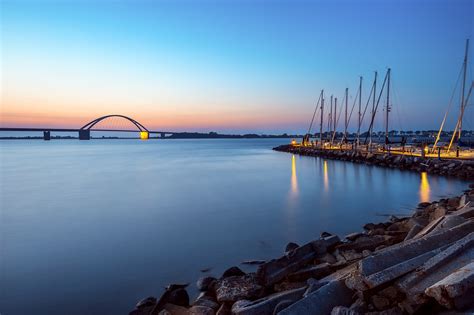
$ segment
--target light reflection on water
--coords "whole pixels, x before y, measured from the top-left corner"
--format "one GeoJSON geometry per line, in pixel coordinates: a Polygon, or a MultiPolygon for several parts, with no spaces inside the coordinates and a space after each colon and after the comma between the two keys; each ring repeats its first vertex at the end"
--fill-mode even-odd
{"type": "Polygon", "coordinates": [[[296,164],[295,155],[292,155],[291,164],[292,162],[291,171],[291,186],[290,195],[292,199],[298,196],[298,186],[296,170],[296,164]]]}
{"type": "Polygon", "coordinates": [[[468,184],[458,180],[432,176],[421,177],[416,173],[275,152],[271,148],[287,141],[278,139],[256,140],[157,140],[33,141],[0,141],[0,230],[2,239],[0,275],[1,314],[63,314],[66,308],[69,315],[126,314],[139,299],[151,295],[159,295],[168,283],[193,282],[202,275],[200,269],[212,267],[211,275],[218,276],[228,267],[249,259],[269,259],[281,255],[286,244],[291,241],[301,244],[315,238],[324,230],[342,235],[359,230],[366,222],[385,220],[376,213],[398,213],[403,209],[412,209],[422,200],[457,194],[468,184]]]}
{"type": "Polygon", "coordinates": [[[325,192],[328,192],[329,190],[329,182],[328,169],[327,162],[325,159],[323,162],[323,168],[324,184],[324,188],[325,192]]]}
{"type": "Polygon", "coordinates": [[[428,202],[431,200],[430,191],[430,185],[428,180],[428,176],[427,172],[423,172],[419,175],[421,175],[420,185],[419,192],[420,198],[420,202],[428,202]]]}

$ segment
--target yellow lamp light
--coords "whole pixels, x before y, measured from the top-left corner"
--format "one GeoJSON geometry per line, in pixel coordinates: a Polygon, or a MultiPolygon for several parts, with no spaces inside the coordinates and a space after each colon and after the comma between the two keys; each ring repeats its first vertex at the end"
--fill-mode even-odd
{"type": "Polygon", "coordinates": [[[149,139],[149,133],[146,131],[141,131],[140,134],[140,138],[141,140],[145,140],[149,139]]]}

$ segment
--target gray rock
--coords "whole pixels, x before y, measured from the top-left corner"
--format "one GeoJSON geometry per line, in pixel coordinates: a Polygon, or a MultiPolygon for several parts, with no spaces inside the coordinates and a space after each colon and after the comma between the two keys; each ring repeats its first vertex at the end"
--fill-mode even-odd
{"type": "MultiPolygon", "coordinates": [[[[447,277],[467,264],[465,263],[474,261],[474,232],[473,232],[449,246],[449,247],[427,261],[415,271],[406,275],[396,282],[397,287],[406,294],[408,303],[405,303],[407,311],[411,312],[417,309],[412,309],[413,305],[419,305],[425,303],[428,299],[425,294],[426,289],[447,277]]],[[[442,235],[447,233],[439,233],[442,235]]]]}
{"type": "Polygon", "coordinates": [[[473,207],[466,207],[456,211],[452,213],[453,215],[460,216],[464,218],[469,219],[474,217],[474,204],[473,207]]]}
{"type": "Polygon", "coordinates": [[[291,300],[284,300],[280,302],[276,305],[276,306],[273,312],[273,315],[276,315],[281,311],[285,309],[295,302],[291,300]]]}
{"type": "Polygon", "coordinates": [[[217,311],[218,310],[220,305],[217,302],[213,297],[205,295],[200,295],[193,303],[192,305],[195,306],[204,306],[212,309],[215,311],[217,311]]]}
{"type": "Polygon", "coordinates": [[[303,296],[305,297],[311,293],[317,290],[328,283],[328,281],[321,281],[311,278],[307,280],[307,285],[308,285],[305,292],[303,296]]]}
{"type": "Polygon", "coordinates": [[[158,314],[161,315],[169,315],[167,314],[174,315],[188,315],[190,314],[188,309],[182,306],[176,305],[170,303],[166,303],[163,308],[158,314]]]}
{"type": "Polygon", "coordinates": [[[327,263],[324,263],[313,266],[309,266],[287,276],[289,281],[300,281],[305,280],[309,278],[314,278],[319,279],[329,274],[333,271],[333,269],[331,265],[327,263]]]}
{"type": "Polygon", "coordinates": [[[438,303],[450,309],[456,308],[457,309],[462,309],[474,303],[471,298],[474,296],[474,261],[457,270],[448,276],[434,284],[425,290],[425,294],[436,299],[438,303]]]}
{"type": "Polygon", "coordinates": [[[305,281],[301,281],[293,282],[286,280],[285,281],[278,283],[274,284],[273,288],[275,292],[280,292],[292,290],[304,287],[308,286],[307,285],[305,281]]]}
{"type": "Polygon", "coordinates": [[[151,313],[156,314],[160,312],[163,308],[165,304],[168,304],[178,306],[189,306],[189,297],[185,289],[188,284],[171,284],[167,286],[165,291],[157,302],[153,309],[151,313]]]}
{"type": "Polygon", "coordinates": [[[366,250],[373,250],[379,246],[381,245],[385,245],[387,241],[386,237],[385,237],[381,235],[376,235],[372,236],[364,236],[358,237],[355,241],[338,245],[335,247],[341,251],[346,250],[353,250],[360,251],[368,249],[366,250]]]}
{"type": "Polygon", "coordinates": [[[390,305],[390,300],[382,296],[377,295],[373,295],[371,298],[372,303],[377,310],[383,310],[389,307],[390,305]]]}
{"type": "Polygon", "coordinates": [[[137,309],[145,307],[153,306],[157,303],[157,299],[155,297],[149,296],[151,297],[148,297],[139,301],[136,305],[136,307],[137,309]]]}
{"type": "Polygon", "coordinates": [[[341,251],[341,255],[347,260],[345,261],[352,261],[361,259],[363,257],[361,253],[359,253],[354,250],[344,250],[346,251],[341,251]]]}
{"type": "Polygon", "coordinates": [[[464,217],[455,215],[445,215],[438,225],[436,225],[430,233],[435,233],[440,231],[449,229],[459,225],[467,221],[464,217]]]}
{"type": "Polygon", "coordinates": [[[429,202],[422,202],[418,204],[418,208],[425,208],[431,205],[431,203],[429,202]]]}
{"type": "Polygon", "coordinates": [[[269,314],[273,314],[275,308],[280,302],[285,301],[289,301],[294,302],[302,297],[305,290],[305,288],[300,288],[294,290],[286,291],[269,295],[269,296],[263,298],[252,302],[248,301],[245,303],[235,303],[232,308],[233,314],[238,315],[252,315],[269,314]]]}
{"type": "Polygon", "coordinates": [[[189,306],[189,296],[187,292],[184,288],[178,288],[178,289],[171,291],[168,297],[167,302],[175,305],[182,306],[189,306]]]}
{"type": "Polygon", "coordinates": [[[318,258],[318,261],[323,262],[325,262],[330,264],[334,264],[338,261],[337,260],[332,254],[328,253],[326,253],[318,258]]]}
{"type": "Polygon", "coordinates": [[[291,242],[287,244],[285,248],[285,253],[288,253],[298,248],[299,246],[298,244],[291,242]]]}
{"type": "Polygon", "coordinates": [[[416,224],[412,226],[412,227],[405,238],[405,241],[409,240],[413,238],[419,233],[423,230],[423,226],[419,224],[416,224]]]}
{"type": "Polygon", "coordinates": [[[331,312],[331,315],[362,315],[362,314],[358,312],[347,307],[339,306],[337,306],[333,308],[331,312]]]}
{"type": "Polygon", "coordinates": [[[332,234],[328,232],[323,231],[322,233],[321,231],[320,237],[322,238],[326,238],[332,236],[332,234]]]}
{"type": "Polygon", "coordinates": [[[334,281],[327,284],[286,308],[279,312],[278,315],[305,315],[309,314],[318,315],[326,315],[330,313],[335,306],[345,306],[351,303],[353,292],[345,286],[344,281],[334,281]]]}
{"type": "MultiPolygon", "coordinates": [[[[391,246],[363,259],[359,263],[359,270],[362,275],[366,277],[403,262],[450,244],[462,238],[474,229],[474,222],[467,222],[448,230],[438,233],[432,235],[428,235],[419,239],[415,239],[391,246]]],[[[425,262],[420,260],[418,265],[414,264],[413,269],[425,262]]]]}
{"type": "Polygon", "coordinates": [[[358,232],[354,232],[356,233],[352,233],[345,236],[345,239],[352,241],[356,240],[359,237],[365,235],[364,233],[358,232]]]}
{"type": "Polygon", "coordinates": [[[263,291],[263,287],[258,283],[256,277],[252,274],[247,274],[249,275],[227,277],[223,279],[218,280],[216,284],[216,296],[218,302],[234,302],[238,300],[247,299],[253,299],[258,298],[262,295],[263,291]]]}
{"type": "Polygon", "coordinates": [[[222,278],[224,278],[234,276],[240,276],[245,275],[245,272],[244,272],[239,268],[235,266],[233,266],[224,271],[222,278]]]}
{"type": "Polygon", "coordinates": [[[215,310],[211,308],[205,306],[195,305],[197,306],[193,306],[188,310],[190,315],[215,315],[215,310]]]}
{"type": "Polygon", "coordinates": [[[197,281],[196,285],[199,291],[206,291],[210,289],[216,281],[217,280],[213,277],[207,276],[209,277],[202,277],[197,281]]]}
{"type": "Polygon", "coordinates": [[[317,257],[326,253],[328,249],[336,244],[341,240],[336,236],[332,236],[327,238],[311,242],[300,247],[292,251],[290,255],[285,255],[280,258],[269,261],[259,266],[257,270],[257,274],[259,278],[265,286],[269,286],[278,282],[285,278],[288,275],[296,271],[317,257]]]}
{"type": "Polygon", "coordinates": [[[222,303],[216,314],[217,315],[232,315],[231,309],[231,305],[227,303],[222,303]]]}

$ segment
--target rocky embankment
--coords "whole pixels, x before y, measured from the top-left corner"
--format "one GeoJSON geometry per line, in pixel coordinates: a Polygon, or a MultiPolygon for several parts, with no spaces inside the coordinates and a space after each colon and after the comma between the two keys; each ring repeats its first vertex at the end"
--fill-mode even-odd
{"type": "Polygon", "coordinates": [[[465,179],[474,179],[474,161],[470,160],[440,159],[416,157],[411,156],[367,153],[351,151],[333,150],[324,150],[308,147],[285,145],[274,147],[274,150],[308,156],[316,156],[331,159],[341,160],[380,166],[420,172],[425,171],[429,173],[457,177],[465,179]]]}
{"type": "Polygon", "coordinates": [[[460,196],[429,203],[421,203],[412,216],[404,218],[391,217],[387,222],[365,224],[363,232],[350,234],[343,238],[324,232],[319,239],[300,246],[290,242],[281,257],[259,264],[256,272],[245,273],[237,267],[230,267],[220,278],[204,277],[198,280],[196,284],[201,293],[191,304],[185,285],[169,285],[160,298],[150,297],[140,301],[129,315],[170,314],[233,314],[242,315],[275,314],[284,315],[335,314],[434,314],[446,312],[453,314],[458,311],[474,312],[474,184],[470,184],[470,189],[460,196]]]}

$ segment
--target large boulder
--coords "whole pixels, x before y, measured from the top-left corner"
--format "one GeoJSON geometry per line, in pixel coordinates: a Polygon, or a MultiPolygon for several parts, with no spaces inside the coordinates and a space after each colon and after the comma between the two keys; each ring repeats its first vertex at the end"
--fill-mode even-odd
{"type": "Polygon", "coordinates": [[[237,276],[233,276],[221,279],[217,281],[216,286],[216,293],[217,301],[221,303],[224,302],[234,302],[238,300],[247,299],[251,300],[258,298],[262,295],[264,288],[258,283],[256,278],[254,274],[247,274],[249,275],[237,276]]]}
{"type": "Polygon", "coordinates": [[[288,275],[300,269],[316,258],[327,253],[328,249],[339,243],[340,239],[336,236],[331,236],[326,238],[314,241],[306,244],[293,250],[290,255],[286,255],[279,258],[271,260],[259,266],[257,274],[261,282],[264,286],[270,286],[284,279],[288,275]]]}

